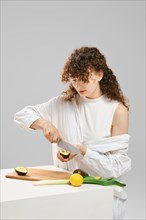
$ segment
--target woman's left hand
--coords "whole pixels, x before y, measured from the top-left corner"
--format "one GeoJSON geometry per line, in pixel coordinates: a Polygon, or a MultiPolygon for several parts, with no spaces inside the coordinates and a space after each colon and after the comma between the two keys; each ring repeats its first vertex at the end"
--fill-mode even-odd
{"type": "Polygon", "coordinates": [[[67,162],[74,158],[77,154],[71,153],[69,154],[71,155],[67,158],[65,159],[58,151],[57,155],[58,159],[62,162],[67,162]]]}

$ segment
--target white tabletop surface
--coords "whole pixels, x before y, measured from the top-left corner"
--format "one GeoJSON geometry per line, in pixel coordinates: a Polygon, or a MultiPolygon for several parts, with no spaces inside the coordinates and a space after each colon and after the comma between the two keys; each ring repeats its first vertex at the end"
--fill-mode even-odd
{"type": "MultiPolygon", "coordinates": [[[[75,187],[71,185],[67,184],[63,185],[47,185],[35,186],[33,185],[33,181],[23,180],[22,180],[7,178],[4,176],[12,172],[14,172],[14,169],[4,169],[2,170],[1,171],[1,202],[24,199],[31,198],[60,194],[64,194],[83,191],[99,189],[100,190],[104,190],[107,188],[112,188],[112,186],[103,186],[91,184],[83,184],[83,185],[79,187],[75,187]]],[[[57,167],[50,165],[52,166],[42,166],[34,167],[32,168],[37,168],[49,170],[52,170],[65,171],[57,167]]]]}

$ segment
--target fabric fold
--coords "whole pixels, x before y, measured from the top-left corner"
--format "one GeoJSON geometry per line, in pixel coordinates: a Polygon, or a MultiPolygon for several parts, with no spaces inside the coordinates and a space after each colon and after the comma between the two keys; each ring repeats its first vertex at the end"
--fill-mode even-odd
{"type": "Polygon", "coordinates": [[[105,154],[104,153],[115,151],[122,150],[128,150],[128,146],[130,138],[130,135],[126,134],[122,134],[124,135],[120,135],[109,137],[103,138],[99,140],[95,141],[82,142],[83,145],[88,147],[90,149],[97,152],[105,154]]]}

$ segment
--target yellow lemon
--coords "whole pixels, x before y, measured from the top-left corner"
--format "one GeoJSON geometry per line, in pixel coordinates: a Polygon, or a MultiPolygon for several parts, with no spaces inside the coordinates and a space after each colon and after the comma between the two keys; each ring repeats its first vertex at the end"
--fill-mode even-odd
{"type": "Polygon", "coordinates": [[[83,178],[80,174],[76,173],[75,173],[71,175],[69,180],[72,185],[75,186],[81,186],[83,182],[83,178]]]}

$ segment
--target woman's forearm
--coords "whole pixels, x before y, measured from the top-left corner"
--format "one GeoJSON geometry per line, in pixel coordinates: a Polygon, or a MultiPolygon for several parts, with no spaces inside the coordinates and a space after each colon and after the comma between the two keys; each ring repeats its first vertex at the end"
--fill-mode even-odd
{"type": "Polygon", "coordinates": [[[43,130],[46,125],[49,125],[47,126],[51,125],[51,122],[48,121],[42,118],[40,118],[36,120],[30,125],[30,129],[31,128],[35,130],[38,129],[39,130],[43,130]]]}
{"type": "Polygon", "coordinates": [[[52,143],[57,143],[60,138],[61,140],[61,137],[57,128],[49,121],[42,118],[40,118],[36,120],[31,124],[30,128],[34,129],[34,130],[38,129],[43,131],[44,136],[52,143]]]}

